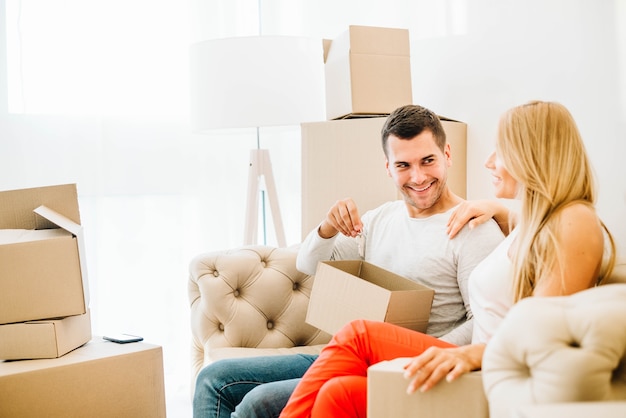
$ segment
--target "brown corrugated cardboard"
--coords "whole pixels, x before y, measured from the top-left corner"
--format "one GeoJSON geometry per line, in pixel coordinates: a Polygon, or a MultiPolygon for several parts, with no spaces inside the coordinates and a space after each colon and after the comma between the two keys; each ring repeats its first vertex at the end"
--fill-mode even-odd
{"type": "Polygon", "coordinates": [[[68,218],[77,224],[81,224],[78,202],[76,184],[71,184],[50,186],[6,191],[0,191],[0,229],[36,229],[57,228],[52,223],[34,214],[33,210],[42,205],[46,206],[58,213],[68,218]]]}
{"type": "Polygon", "coordinates": [[[349,29],[330,42],[325,42],[325,67],[327,120],[336,119],[354,115],[387,115],[400,106],[412,103],[412,92],[409,33],[407,29],[386,28],[362,26],[349,26],[349,29]]]}
{"type": "Polygon", "coordinates": [[[91,339],[91,323],[89,311],[85,314],[56,319],[0,325],[0,359],[10,360],[27,359],[57,358],[86,343],[91,339]]]}
{"type": "Polygon", "coordinates": [[[84,314],[88,308],[89,298],[87,273],[81,225],[74,220],[80,221],[75,185],[63,185],[18,191],[0,192],[0,222],[5,228],[0,229],[0,234],[10,229],[19,229],[28,230],[35,238],[30,241],[19,240],[12,242],[3,241],[0,249],[0,324],[4,324],[84,314]],[[60,231],[52,232],[45,228],[64,229],[66,233],[60,231]],[[64,212],[59,214],[53,208],[64,212]]]}
{"type": "Polygon", "coordinates": [[[406,417],[415,416],[417,410],[429,417],[488,417],[489,413],[487,401],[483,390],[481,372],[475,372],[469,373],[450,383],[443,381],[425,393],[417,392],[408,396],[406,392],[409,382],[403,375],[404,371],[403,366],[410,361],[406,358],[400,358],[375,364],[368,368],[368,392],[367,401],[368,405],[367,416],[371,418],[406,417]]]}
{"type": "Polygon", "coordinates": [[[306,318],[306,322],[326,332],[333,334],[350,321],[357,319],[366,319],[388,322],[411,329],[424,332],[427,327],[434,294],[433,290],[415,282],[367,262],[358,260],[342,260],[340,261],[323,261],[318,264],[306,318]]]}
{"type": "MultiPolygon", "coordinates": [[[[393,181],[388,176],[385,170],[385,162],[380,131],[387,117],[378,117],[306,123],[301,124],[302,186],[302,225],[302,239],[323,220],[329,209],[337,200],[351,197],[357,204],[361,213],[374,208],[386,202],[400,197],[393,181]]],[[[466,198],[466,146],[467,124],[440,117],[451,149],[452,157],[452,165],[449,169],[447,183],[451,190],[462,198],[466,198]]]]}
{"type": "Polygon", "coordinates": [[[79,417],[136,417],[157,418],[166,416],[164,391],[162,347],[144,343],[118,344],[95,338],[91,342],[57,359],[53,359],[0,362],[0,416],[4,418],[18,418],[43,417],[56,418],[79,417]]]}

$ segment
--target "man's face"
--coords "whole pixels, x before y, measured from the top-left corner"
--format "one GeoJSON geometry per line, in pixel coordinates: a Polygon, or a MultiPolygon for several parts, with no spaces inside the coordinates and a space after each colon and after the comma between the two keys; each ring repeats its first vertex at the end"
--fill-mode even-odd
{"type": "Polygon", "coordinates": [[[447,175],[447,170],[451,163],[450,148],[448,143],[443,153],[436,144],[433,134],[426,130],[411,139],[400,139],[393,135],[389,136],[387,143],[387,157],[386,166],[388,174],[394,181],[402,194],[409,209],[409,214],[414,217],[429,216],[434,213],[438,213],[438,201],[446,189],[447,175]]]}

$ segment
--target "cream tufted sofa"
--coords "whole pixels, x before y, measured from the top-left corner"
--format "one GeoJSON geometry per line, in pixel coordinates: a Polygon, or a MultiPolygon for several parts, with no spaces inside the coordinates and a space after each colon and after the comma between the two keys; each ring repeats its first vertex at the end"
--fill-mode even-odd
{"type": "Polygon", "coordinates": [[[192,350],[192,389],[198,373],[206,365],[213,361],[224,358],[264,355],[298,353],[317,354],[330,339],[329,335],[305,323],[305,319],[313,278],[295,269],[296,248],[275,248],[267,246],[247,246],[231,250],[211,252],[196,256],[190,263],[188,291],[191,310],[192,350]]]}
{"type": "MultiPolygon", "coordinates": [[[[510,417],[520,406],[555,403],[623,400],[622,416],[626,417],[626,284],[609,284],[584,291],[567,297],[537,298],[528,298],[521,301],[510,311],[500,329],[487,346],[483,362],[483,382],[492,418],[510,417]]],[[[593,413],[599,417],[605,415],[599,406],[593,413]]]]}
{"type": "MultiPolygon", "coordinates": [[[[409,416],[485,418],[491,413],[492,418],[518,418],[566,416],[576,418],[592,414],[605,417],[626,416],[626,264],[619,264],[609,284],[566,297],[558,298],[529,298],[519,303],[512,309],[486,351],[483,371],[471,373],[452,383],[442,383],[425,394],[405,395],[406,381],[402,376],[402,360],[373,365],[368,375],[369,385],[377,389],[368,393],[368,418],[381,418],[409,416]],[[590,411],[589,401],[605,401],[598,404],[590,411]]],[[[194,385],[197,374],[206,364],[222,358],[302,352],[318,353],[331,337],[304,322],[313,278],[295,270],[296,249],[249,246],[231,250],[211,252],[197,256],[190,263],[189,290],[192,336],[192,374],[194,385]]]]}

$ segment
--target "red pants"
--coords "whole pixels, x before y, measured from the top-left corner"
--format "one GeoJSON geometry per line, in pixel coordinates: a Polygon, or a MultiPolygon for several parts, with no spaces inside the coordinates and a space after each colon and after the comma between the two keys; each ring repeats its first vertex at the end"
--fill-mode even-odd
{"type": "Polygon", "coordinates": [[[367,395],[367,370],[369,366],[382,361],[402,357],[415,357],[431,346],[450,347],[454,346],[431,336],[387,323],[362,320],[358,320],[350,323],[342,328],[322,351],[319,357],[307,371],[293,393],[280,416],[282,418],[291,418],[366,417],[367,395]]]}

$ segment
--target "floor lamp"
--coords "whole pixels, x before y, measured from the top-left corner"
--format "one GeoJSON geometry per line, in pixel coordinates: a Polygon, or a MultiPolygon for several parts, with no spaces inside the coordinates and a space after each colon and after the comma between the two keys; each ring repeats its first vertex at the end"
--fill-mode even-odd
{"type": "MultiPolygon", "coordinates": [[[[257,148],[250,151],[250,157],[244,238],[244,245],[257,244],[257,237],[259,214],[259,199],[263,179],[267,190],[278,246],[286,246],[285,234],[268,150],[260,148],[259,128],[269,126],[298,125],[303,122],[316,121],[325,119],[323,53],[322,40],[298,37],[276,36],[256,36],[216,39],[192,44],[190,54],[191,106],[191,123],[193,132],[206,133],[216,129],[235,128],[257,128],[257,148]]],[[[263,220],[265,226],[265,212],[263,220]]]]}

